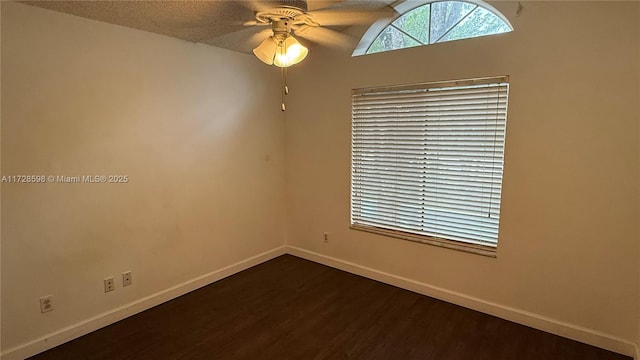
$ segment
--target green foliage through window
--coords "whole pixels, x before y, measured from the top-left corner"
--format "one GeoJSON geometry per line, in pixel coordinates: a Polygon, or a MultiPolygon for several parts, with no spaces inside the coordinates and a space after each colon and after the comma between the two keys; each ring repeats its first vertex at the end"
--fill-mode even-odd
{"type": "Polygon", "coordinates": [[[398,18],[385,28],[370,45],[366,52],[368,54],[449,41],[508,32],[512,31],[511,26],[493,12],[474,3],[461,1],[439,1],[420,6],[407,12],[398,18]]]}

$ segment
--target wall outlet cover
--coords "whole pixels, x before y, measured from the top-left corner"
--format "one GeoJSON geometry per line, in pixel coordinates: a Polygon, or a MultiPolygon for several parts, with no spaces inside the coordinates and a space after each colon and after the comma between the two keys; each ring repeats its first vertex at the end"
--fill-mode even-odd
{"type": "Polygon", "coordinates": [[[41,313],[45,313],[53,310],[53,308],[52,295],[47,295],[40,298],[40,305],[41,313]]]}
{"type": "Polygon", "coordinates": [[[123,287],[125,287],[131,285],[132,285],[132,273],[131,271],[127,271],[127,272],[122,273],[122,281],[123,287]]]}
{"type": "Polygon", "coordinates": [[[104,278],[104,292],[106,293],[115,290],[114,281],[114,277],[104,278]]]}

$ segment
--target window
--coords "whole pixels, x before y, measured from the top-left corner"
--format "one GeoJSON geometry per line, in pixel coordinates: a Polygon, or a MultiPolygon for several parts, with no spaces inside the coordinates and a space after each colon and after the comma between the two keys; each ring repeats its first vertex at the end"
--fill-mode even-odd
{"type": "Polygon", "coordinates": [[[496,254],[498,234],[508,93],[508,77],[499,77],[353,90],[352,107],[351,227],[355,229],[492,256],[496,254]]]}
{"type": "Polygon", "coordinates": [[[366,33],[353,55],[368,54],[462,39],[509,32],[513,30],[511,26],[504,16],[487,4],[479,1],[436,1],[412,8],[403,9],[416,2],[406,2],[396,7],[396,11],[401,15],[391,22],[376,23],[366,33]]]}

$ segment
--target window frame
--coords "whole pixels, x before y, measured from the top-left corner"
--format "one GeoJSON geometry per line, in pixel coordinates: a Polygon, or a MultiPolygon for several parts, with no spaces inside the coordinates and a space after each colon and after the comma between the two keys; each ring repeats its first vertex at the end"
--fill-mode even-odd
{"type": "MultiPolygon", "coordinates": [[[[354,176],[355,172],[354,159],[354,109],[355,97],[364,94],[385,93],[383,92],[415,90],[427,91],[431,89],[442,89],[481,85],[493,85],[502,86],[506,83],[506,95],[504,109],[504,127],[501,131],[505,134],[501,144],[503,149],[499,156],[504,160],[506,137],[506,129],[509,95],[509,75],[480,78],[432,82],[415,84],[352,89],[351,149],[350,168],[350,217],[349,221],[351,229],[432,245],[476,254],[491,257],[497,257],[497,252],[499,235],[500,217],[496,226],[496,235],[495,244],[478,244],[471,241],[449,239],[437,236],[414,233],[407,231],[393,229],[394,224],[389,224],[385,227],[364,224],[354,222],[354,176]]],[[[501,202],[502,186],[504,179],[504,162],[500,168],[500,188],[498,195],[497,211],[500,212],[502,206],[501,202]]],[[[361,169],[363,164],[359,163],[361,169]]],[[[496,116],[496,125],[498,120],[496,116]]]]}
{"type": "MultiPolygon", "coordinates": [[[[429,4],[447,1],[459,1],[474,4],[494,14],[507,24],[513,32],[514,27],[506,17],[501,12],[491,5],[481,0],[413,0],[409,1],[404,1],[391,5],[395,10],[394,14],[390,17],[377,20],[374,24],[369,27],[352,53],[352,57],[367,55],[373,55],[367,53],[370,47],[380,34],[389,26],[399,18],[411,11],[419,7],[429,4]]],[[[418,47],[437,44],[441,42],[417,46],[418,47]]],[[[387,51],[372,53],[375,54],[389,52],[387,51]]],[[[458,39],[461,40],[472,39],[470,38],[458,39]]],[[[405,47],[404,49],[411,47],[405,47]]]]}

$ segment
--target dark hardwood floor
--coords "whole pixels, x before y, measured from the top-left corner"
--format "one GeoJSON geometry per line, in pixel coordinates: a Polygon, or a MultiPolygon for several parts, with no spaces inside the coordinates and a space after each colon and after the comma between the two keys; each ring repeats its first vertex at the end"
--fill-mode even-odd
{"type": "Polygon", "coordinates": [[[597,360],[632,359],[627,357],[510,322],[288,255],[284,255],[65,344],[30,358],[34,360],[133,359],[137,360],[186,359],[293,359],[470,360],[550,360],[554,359],[597,360]]]}

